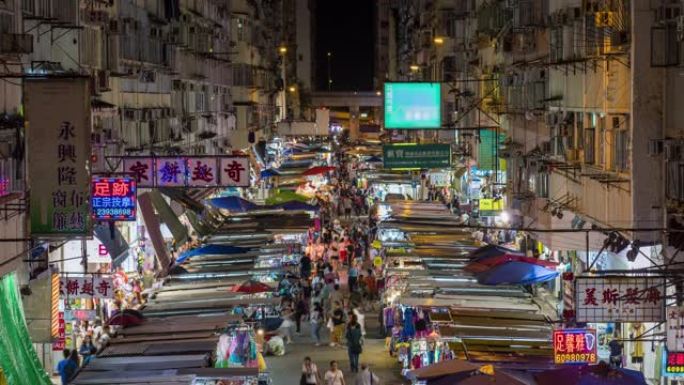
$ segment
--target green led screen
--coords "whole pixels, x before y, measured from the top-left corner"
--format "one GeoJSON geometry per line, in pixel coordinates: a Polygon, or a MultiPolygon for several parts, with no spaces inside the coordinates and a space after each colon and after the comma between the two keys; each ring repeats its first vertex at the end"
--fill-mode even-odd
{"type": "Polygon", "coordinates": [[[441,126],[441,83],[402,82],[389,83],[384,84],[384,119],[385,129],[439,129],[441,126]]]}

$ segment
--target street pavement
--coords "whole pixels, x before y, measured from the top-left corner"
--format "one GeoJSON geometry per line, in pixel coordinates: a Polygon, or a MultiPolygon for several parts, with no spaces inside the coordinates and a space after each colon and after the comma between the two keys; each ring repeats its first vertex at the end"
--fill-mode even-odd
{"type": "MultiPolygon", "coordinates": [[[[303,322],[301,335],[295,335],[294,342],[286,346],[286,354],[280,357],[270,356],[265,357],[272,381],[272,385],[295,385],[299,383],[301,372],[301,366],[305,357],[309,356],[317,365],[322,377],[328,368],[330,360],[336,360],[343,371],[347,385],[355,385],[355,374],[349,372],[349,362],[346,347],[333,348],[328,345],[322,345],[317,347],[311,342],[308,322],[303,322]]],[[[401,368],[395,359],[389,356],[385,348],[384,339],[366,339],[363,352],[360,358],[360,364],[365,363],[369,364],[372,370],[380,379],[379,385],[402,385],[411,383],[401,377],[401,368]]],[[[329,341],[327,329],[323,329],[322,341],[329,341]]],[[[368,329],[368,335],[375,335],[376,333],[368,329]]]]}

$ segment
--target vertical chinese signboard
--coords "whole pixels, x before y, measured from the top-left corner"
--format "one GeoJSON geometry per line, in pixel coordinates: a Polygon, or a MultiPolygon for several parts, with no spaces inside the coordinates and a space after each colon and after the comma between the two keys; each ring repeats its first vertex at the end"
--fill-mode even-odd
{"type": "Polygon", "coordinates": [[[665,320],[665,279],[661,277],[654,277],[645,276],[641,277],[576,277],[576,307],[576,322],[661,322],[665,320]]]}
{"type": "Polygon", "coordinates": [[[89,202],[90,177],[87,165],[91,153],[90,142],[91,129],[90,124],[90,96],[87,79],[83,78],[69,79],[40,79],[26,80],[24,84],[25,107],[27,120],[28,162],[30,192],[30,209],[31,235],[36,236],[56,237],[63,236],[91,236],[91,224],[89,202]]]}
{"type": "Polygon", "coordinates": [[[554,364],[592,364],[597,362],[597,340],[595,330],[591,329],[558,329],[553,331],[554,364]]]}
{"type": "Polygon", "coordinates": [[[91,201],[92,215],[95,220],[102,221],[135,221],[136,217],[136,206],[137,194],[136,181],[129,177],[118,178],[96,177],[92,178],[91,201]]]}

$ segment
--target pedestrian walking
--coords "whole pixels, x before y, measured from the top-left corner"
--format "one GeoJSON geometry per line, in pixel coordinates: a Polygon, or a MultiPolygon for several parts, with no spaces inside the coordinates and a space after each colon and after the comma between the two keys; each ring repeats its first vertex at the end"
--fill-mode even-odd
{"type": "Polygon", "coordinates": [[[77,362],[71,359],[71,352],[68,348],[63,351],[63,359],[58,363],[57,368],[57,372],[60,376],[62,385],[67,385],[78,369],[78,365],[77,362]]]}
{"type": "Polygon", "coordinates": [[[350,292],[355,292],[357,288],[358,277],[359,273],[359,269],[357,268],[357,264],[353,261],[352,261],[350,266],[351,266],[348,271],[348,287],[350,292]]]}
{"type": "Polygon", "coordinates": [[[312,362],[311,358],[307,356],[304,360],[302,367],[302,376],[300,382],[301,385],[318,385],[321,381],[321,377],[316,364],[312,362]]]}
{"type": "Polygon", "coordinates": [[[324,312],[322,306],[317,302],[313,304],[313,308],[310,314],[311,332],[312,339],[314,342],[315,346],[320,346],[321,340],[320,331],[322,327],[324,320],[324,312]]]}
{"type": "Polygon", "coordinates": [[[324,377],[325,381],[325,385],[346,385],[344,378],[343,372],[339,369],[336,361],[330,361],[330,369],[326,372],[324,377]]]}
{"type": "Polygon", "coordinates": [[[359,372],[359,357],[363,350],[363,338],[362,331],[355,314],[352,314],[351,318],[347,326],[346,333],[347,346],[350,363],[350,370],[353,372],[359,372]]]}
{"type": "Polygon", "coordinates": [[[307,305],[303,293],[299,293],[296,300],[295,307],[295,311],[294,315],[296,328],[296,333],[299,334],[301,333],[301,320],[307,313],[307,305]]]}
{"type": "Polygon", "coordinates": [[[380,381],[379,377],[371,371],[369,365],[365,363],[361,365],[361,371],[356,377],[355,385],[379,385],[380,381]]]}
{"type": "Polygon", "coordinates": [[[334,301],[334,309],[331,316],[330,321],[332,327],[331,334],[331,339],[330,346],[332,347],[339,346],[341,343],[342,335],[344,331],[344,313],[342,309],[341,303],[338,301],[334,301]]]}

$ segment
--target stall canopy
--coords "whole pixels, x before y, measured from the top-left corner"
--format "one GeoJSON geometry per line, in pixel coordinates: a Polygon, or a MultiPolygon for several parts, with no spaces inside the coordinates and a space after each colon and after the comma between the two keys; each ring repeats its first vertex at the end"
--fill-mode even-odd
{"type": "Polygon", "coordinates": [[[535,264],[522,262],[512,261],[494,267],[477,275],[477,279],[480,284],[489,285],[512,284],[530,284],[544,282],[555,278],[559,273],[535,264]]]}
{"type": "Polygon", "coordinates": [[[266,284],[260,282],[253,279],[250,279],[240,284],[235,286],[231,290],[232,292],[248,294],[253,294],[273,291],[273,288],[266,284]]]}
{"type": "Polygon", "coordinates": [[[312,176],[324,174],[328,172],[333,171],[337,168],[334,167],[326,166],[316,166],[307,170],[302,173],[303,176],[312,176]]]}
{"type": "Polygon", "coordinates": [[[222,197],[210,199],[209,201],[211,205],[218,208],[227,210],[232,211],[244,212],[257,209],[259,208],[259,206],[251,202],[239,197],[233,196],[229,196],[227,197],[222,197]]]}
{"type": "Polygon", "coordinates": [[[51,381],[45,372],[32,345],[26,324],[17,285],[15,273],[12,273],[0,279],[0,366],[8,383],[15,385],[50,385],[51,381]]]}
{"type": "Polygon", "coordinates": [[[507,253],[502,255],[478,258],[478,260],[470,263],[463,269],[467,271],[476,273],[480,273],[502,264],[514,261],[528,263],[537,265],[548,268],[554,268],[558,265],[553,262],[525,256],[518,254],[511,254],[507,253]]]}
{"type": "Polygon", "coordinates": [[[302,202],[298,201],[290,201],[272,206],[274,208],[295,211],[299,210],[302,211],[317,211],[320,209],[316,206],[312,205],[302,202]]]}
{"type": "Polygon", "coordinates": [[[271,197],[266,199],[266,204],[271,205],[275,205],[293,201],[306,202],[310,200],[307,197],[296,193],[296,192],[289,190],[280,190],[278,193],[271,197]]]}
{"type": "Polygon", "coordinates": [[[566,366],[561,368],[549,370],[535,374],[535,379],[538,385],[646,385],[647,383],[642,373],[638,371],[620,368],[615,370],[603,362],[598,365],[592,366],[566,366]]]}
{"type": "Polygon", "coordinates": [[[512,255],[518,254],[519,255],[524,255],[520,252],[500,246],[496,245],[486,245],[475,250],[471,252],[470,257],[473,261],[477,261],[482,258],[482,259],[487,258],[494,256],[499,256],[507,254],[512,255]]]}
{"type": "Polygon", "coordinates": [[[176,262],[181,263],[190,258],[195,256],[202,255],[223,255],[238,254],[247,253],[251,249],[229,245],[211,244],[206,244],[206,245],[190,250],[183,252],[179,257],[176,262]]]}
{"type": "Polygon", "coordinates": [[[267,178],[279,176],[281,175],[280,172],[272,168],[267,168],[269,169],[262,170],[260,174],[260,177],[263,178],[267,178]]]}

